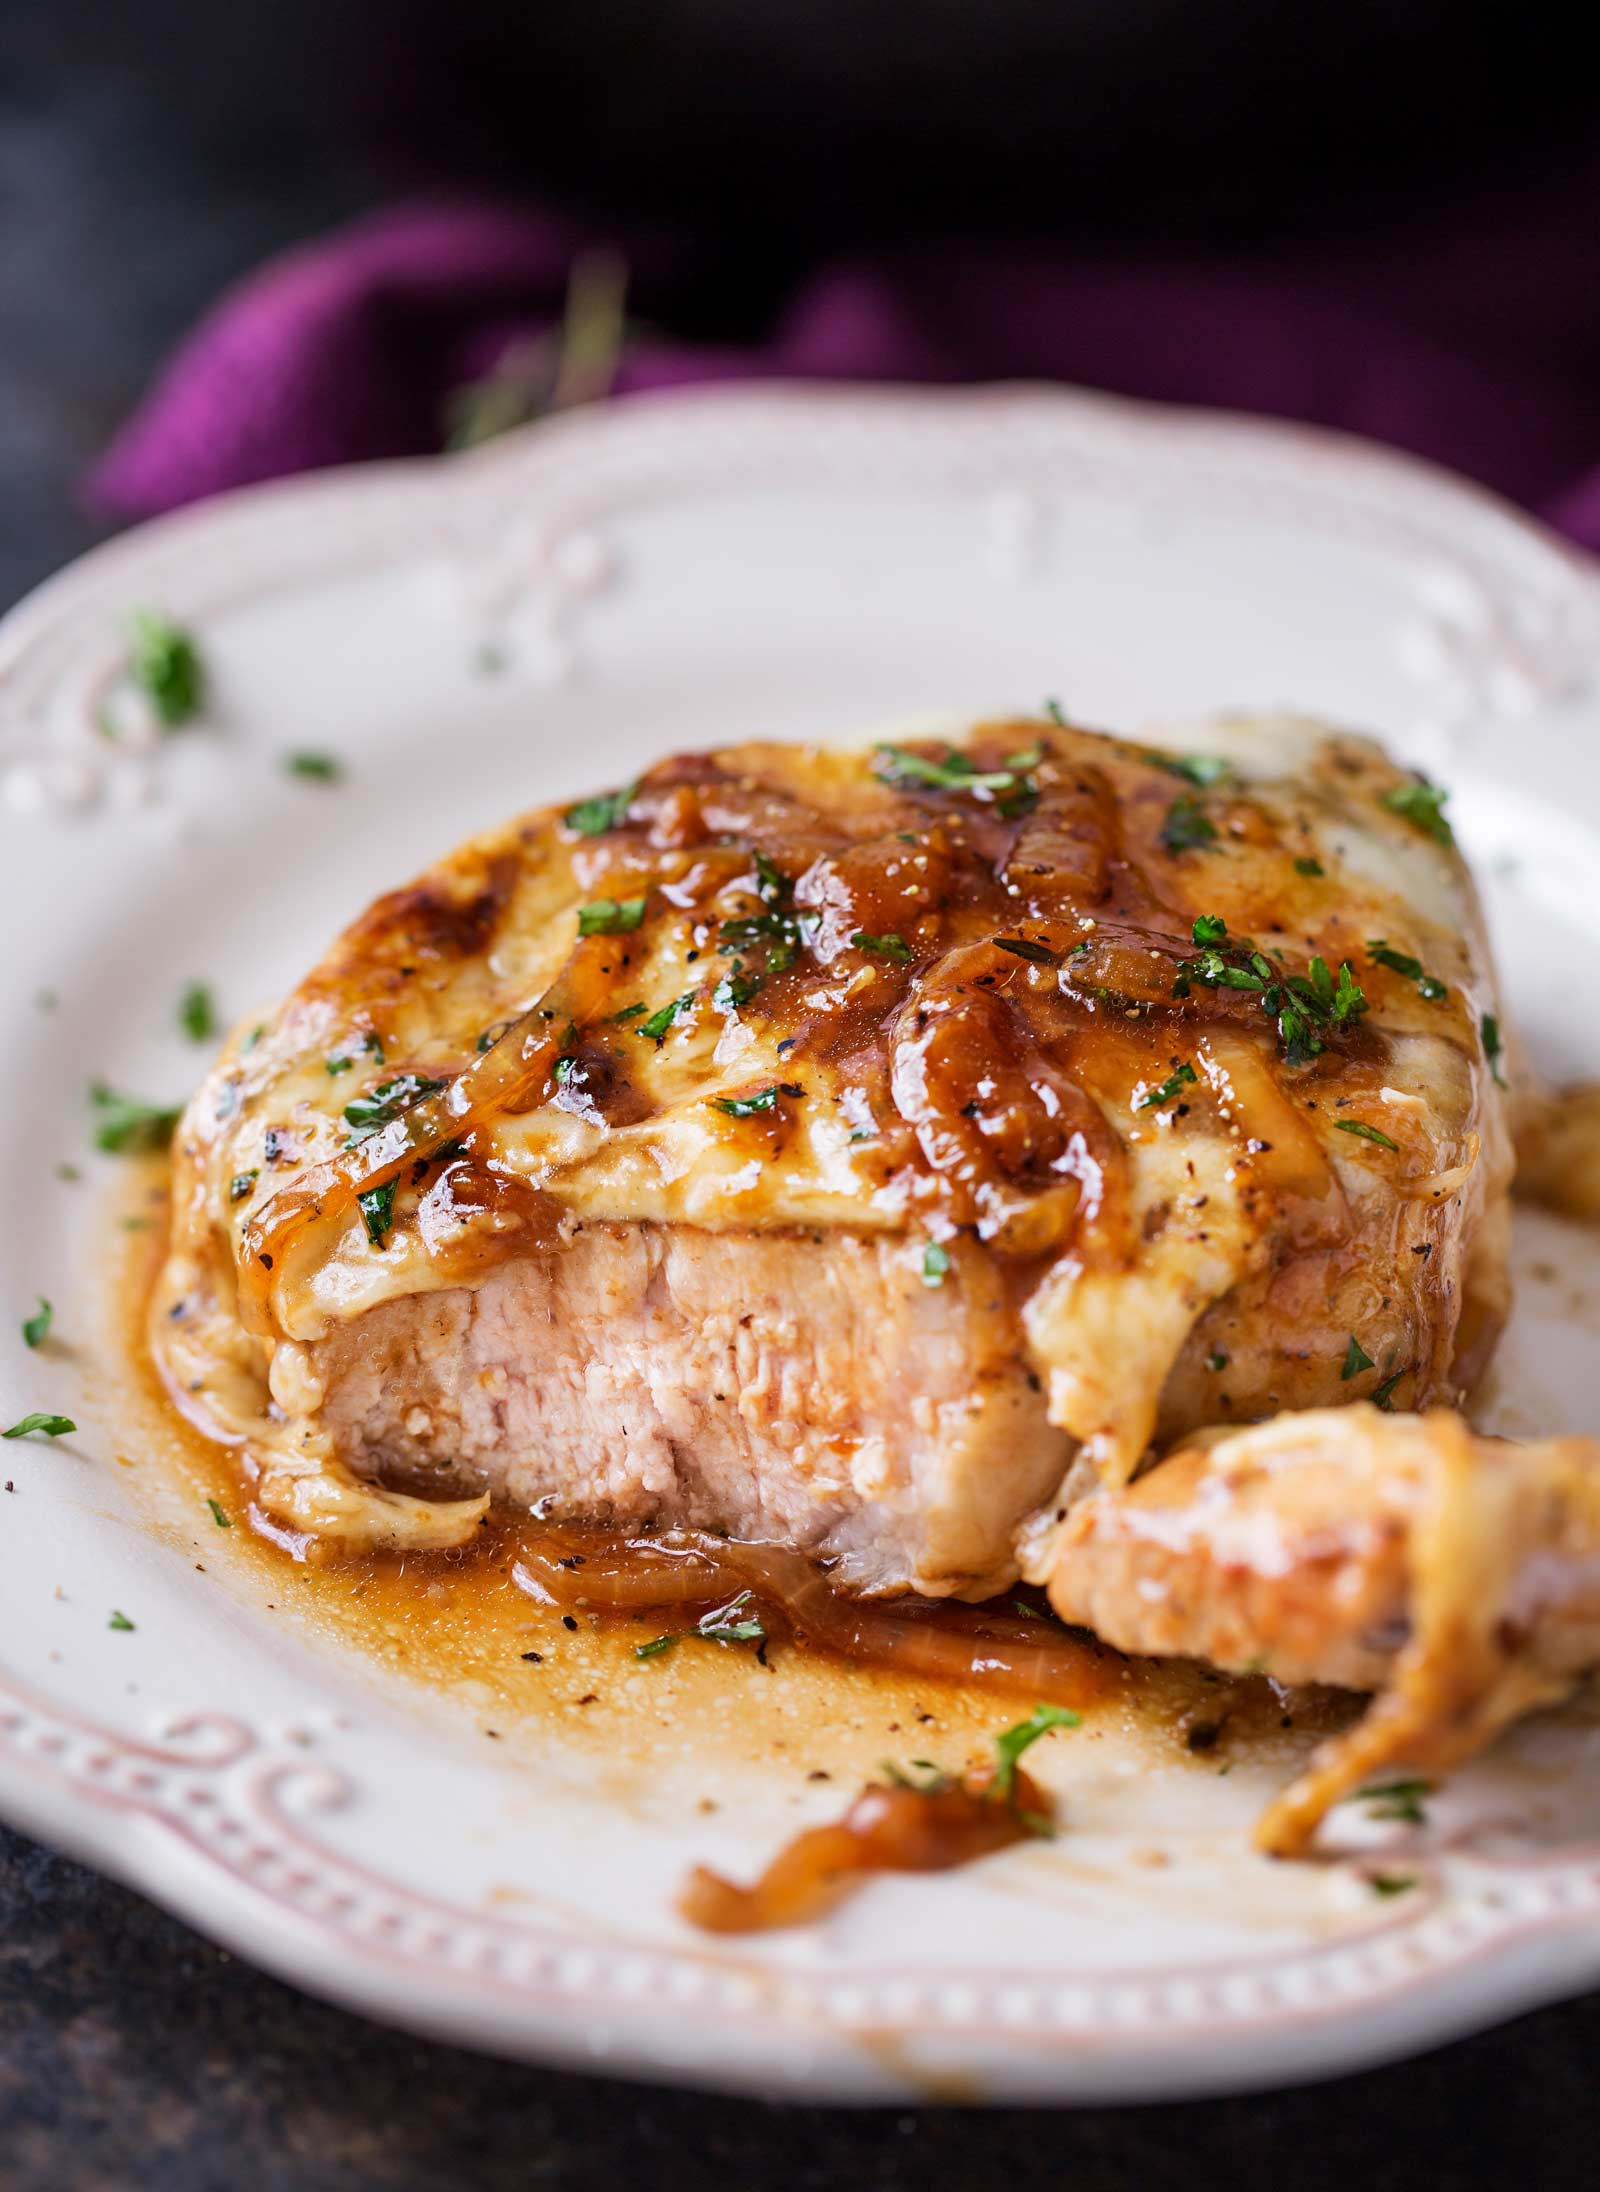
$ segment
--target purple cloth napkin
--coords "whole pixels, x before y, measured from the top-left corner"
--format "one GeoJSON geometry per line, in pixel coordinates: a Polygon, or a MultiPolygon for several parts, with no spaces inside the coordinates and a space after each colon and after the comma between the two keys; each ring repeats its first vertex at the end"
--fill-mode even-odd
{"type": "Polygon", "coordinates": [[[106,515],[143,517],[235,485],[336,462],[438,449],[449,393],[482,377],[511,346],[557,322],[574,257],[601,242],[620,248],[630,267],[629,311],[651,332],[627,346],[617,392],[715,379],[764,376],[955,381],[1051,378],[1146,397],[1261,411],[1357,431],[1463,470],[1600,550],[1600,161],[1483,202],[1395,219],[1339,239],[1263,250],[1099,253],[1057,247],[915,246],[822,268],[799,288],[757,346],[738,350],[685,343],[669,333],[703,267],[688,247],[598,237],[546,212],[472,200],[410,202],[275,259],[224,297],[185,342],[93,475],[89,495],[106,515]]]}

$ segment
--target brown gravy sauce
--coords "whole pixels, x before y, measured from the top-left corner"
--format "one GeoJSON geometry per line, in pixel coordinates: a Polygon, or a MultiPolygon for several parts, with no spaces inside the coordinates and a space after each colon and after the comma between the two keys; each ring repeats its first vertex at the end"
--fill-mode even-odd
{"type": "MultiPolygon", "coordinates": [[[[992,1755],[992,1738],[1043,1701],[1082,1712],[1081,1735],[1134,1731],[1158,1757],[1217,1774],[1246,1758],[1298,1758],[1307,1741],[1348,1723],[1357,1702],[1339,1691],[1288,1692],[1264,1677],[1230,1677],[1190,1662],[1129,1660],[1050,1616],[1041,1595],[1018,1588],[990,1604],[1008,1639],[1047,1647],[1052,1677],[1039,1678],[1034,1660],[1012,1681],[970,1633],[990,1611],[918,1602],[832,1603],[890,1636],[884,1655],[830,1645],[756,1588],[734,1619],[758,1618],[765,1638],[721,1642],[696,1633],[697,1615],[727,1601],[721,1582],[704,1600],[616,1605],[585,1585],[585,1570],[626,1573],[632,1542],[496,1509],[467,1548],[421,1555],[349,1554],[288,1541],[256,1514],[228,1449],[203,1438],[169,1402],[144,1344],[145,1306],[164,1251],[167,1221],[165,1166],[130,1163],[108,1255],[114,1351],[105,1415],[116,1424],[116,1465],[136,1474],[139,1503],[153,1530],[188,1556],[196,1569],[325,1650],[360,1659],[446,1700],[460,1729],[537,1754],[550,1729],[617,1763],[609,1788],[631,1802],[654,1765],[682,1767],[686,1750],[705,1760],[705,1788],[718,1788],[724,1762],[761,1763],[792,1776],[797,1796],[807,1782],[839,1782],[842,1801],[881,1778],[884,1760],[932,1760],[958,1776],[992,1755]],[[968,1680],[931,1672],[893,1639],[943,1632],[952,1654],[981,1662],[968,1680]],[[560,1602],[528,1583],[564,1562],[573,1586],[560,1602]],[[671,1647],[640,1652],[670,1634],[671,1647]]],[[[719,1809],[708,1793],[696,1808],[719,1809]]]]}

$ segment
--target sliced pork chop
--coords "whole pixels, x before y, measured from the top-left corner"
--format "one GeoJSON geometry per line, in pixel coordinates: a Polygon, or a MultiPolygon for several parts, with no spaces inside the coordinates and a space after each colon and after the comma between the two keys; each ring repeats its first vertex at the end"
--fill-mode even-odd
{"type": "Polygon", "coordinates": [[[1049,1496],[1066,1467],[1068,1440],[1049,1424],[1039,1384],[1015,1353],[1015,1330],[979,1257],[931,1289],[900,1241],[840,1234],[712,1233],[697,1229],[600,1223],[578,1227],[558,1248],[501,1265],[479,1284],[386,1302],[307,1349],[308,1367],[328,1395],[322,1416],[341,1458],[418,1491],[456,1495],[482,1488],[550,1515],[629,1526],[671,1522],[787,1544],[836,1561],[836,1580],[860,1590],[911,1581],[928,1590],[995,1591],[1010,1578],[1014,1519],[1049,1496]]]}
{"type": "Polygon", "coordinates": [[[1050,721],[985,725],[965,743],[843,752],[755,745],[666,761],[633,786],[493,830],[367,913],[262,1029],[234,1042],[186,1113],[176,1141],[174,1239],[151,1319],[152,1347],[182,1405],[238,1450],[260,1508],[291,1527],[360,1544],[448,1545],[474,1530],[490,1495],[598,1520],[678,1522],[773,1536],[832,1558],[853,1588],[984,1595],[1018,1572],[1047,1580],[1072,1502],[1132,1477],[1156,1439],[1383,1392],[1402,1406],[1454,1401],[1481,1364],[1503,1308],[1508,1139],[1482,1027],[1496,1007],[1473,891],[1434,794],[1364,741],[1277,719],[1212,727],[1203,755],[1128,743],[1050,721]]]}

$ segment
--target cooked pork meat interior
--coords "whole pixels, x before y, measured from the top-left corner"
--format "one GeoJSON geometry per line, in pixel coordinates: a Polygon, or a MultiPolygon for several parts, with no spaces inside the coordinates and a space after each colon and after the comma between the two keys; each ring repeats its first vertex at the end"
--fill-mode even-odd
{"type": "MultiPolygon", "coordinates": [[[[1483,1366],[1504,1314],[1510,1143],[1497,1080],[1496,997],[1472,887],[1438,795],[1370,742],[1287,717],[1228,720],[1157,747],[1099,735],[1058,720],[987,723],[961,741],[848,750],[752,744],[665,760],[635,783],[469,841],[419,880],[376,903],[261,1028],[236,1037],[186,1113],[176,1143],[172,1251],[153,1306],[152,1343],[176,1398],[211,1434],[237,1445],[258,1509],[291,1531],[358,1545],[443,1546],[475,1531],[489,1499],[620,1527],[685,1525],[798,1547],[853,1591],[982,1598],[1021,1575],[1117,1642],[1236,1658],[1284,1623],[1295,1673],[1382,1680],[1393,1658],[1351,1621],[1301,1627],[1269,1591],[1229,1624],[1223,1545],[1192,1513],[1227,1450],[1196,1450],[1123,1492],[1154,1453],[1289,1412],[1368,1400],[1381,1412],[1454,1408],[1483,1366]],[[1189,1624],[1149,1616],[1183,1575],[1189,1624]]],[[[1390,1483],[1372,1408],[1360,1450],[1317,1492],[1369,1506],[1380,1538],[1405,1469],[1390,1483]]],[[[1392,1576],[1362,1569],[1349,1602],[1403,1635],[1407,1604],[1392,1576]]]]}

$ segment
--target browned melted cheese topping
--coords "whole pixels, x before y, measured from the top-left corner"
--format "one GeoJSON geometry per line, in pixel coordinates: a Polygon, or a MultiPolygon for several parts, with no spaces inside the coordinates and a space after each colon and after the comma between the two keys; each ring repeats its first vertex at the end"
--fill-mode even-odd
{"type": "Polygon", "coordinates": [[[168,1360],[169,1380],[227,1416],[218,1359],[259,1393],[269,1360],[278,1412],[297,1410],[293,1347],[391,1296],[465,1283],[588,1217],[728,1228],[837,1226],[900,1237],[931,1285],[956,1264],[997,1273],[1057,1422],[1101,1481],[1127,1477],[1155,1434],[1353,1396],[1339,1377],[1353,1293],[1362,1296],[1364,1343],[1400,1405],[1452,1398],[1491,1335],[1499,1304],[1474,1262],[1481,1219],[1504,1203],[1508,1146],[1478,1029],[1493,1001],[1472,890],[1455,852],[1385,802],[1409,782],[1372,744],[1289,721],[1221,727],[1199,783],[1173,754],[1051,722],[991,723],[965,741],[856,752],[756,745],[668,759],[611,799],[534,813],[470,843],[417,883],[376,903],[256,1037],[236,1041],[192,1106],[178,1137],[174,1255],[165,1287],[211,1366],[168,1360]],[[1376,938],[1426,967],[1434,994],[1372,955],[1376,938]],[[1361,1005],[1332,1010],[1326,991],[1347,965],[1361,1005]]]}

